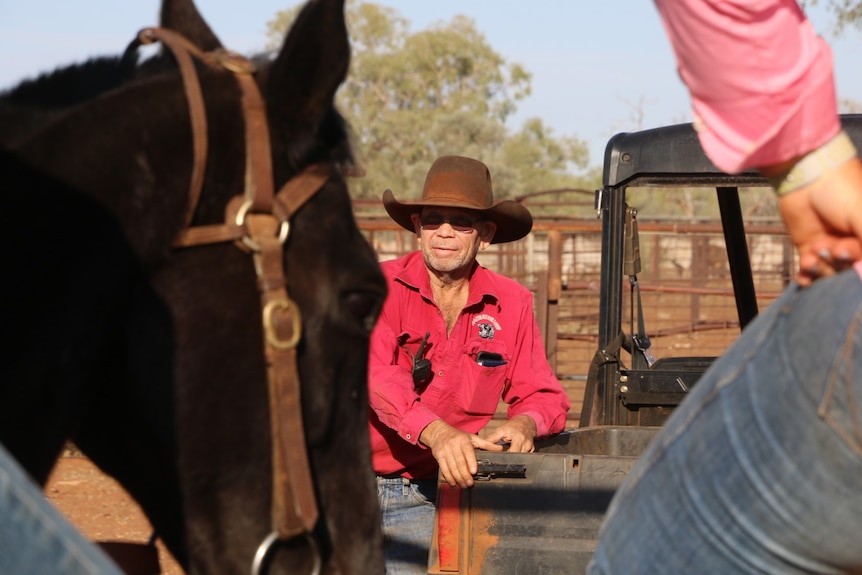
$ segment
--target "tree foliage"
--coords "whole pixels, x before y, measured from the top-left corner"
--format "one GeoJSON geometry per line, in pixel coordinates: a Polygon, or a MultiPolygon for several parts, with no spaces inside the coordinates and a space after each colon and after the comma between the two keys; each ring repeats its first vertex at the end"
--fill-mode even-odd
{"type": "MultiPolygon", "coordinates": [[[[862,30],[862,3],[857,0],[825,0],[825,4],[830,11],[836,15],[836,19],[834,31],[836,35],[840,35],[848,27],[855,27],[862,30]]],[[[803,7],[808,6],[813,6],[819,4],[821,0],[806,0],[801,3],[803,7]]]]}
{"type": "MultiPolygon", "coordinates": [[[[538,118],[529,119],[513,134],[505,124],[516,110],[517,102],[530,94],[531,74],[519,64],[506,62],[489,44],[472,19],[462,15],[417,32],[410,32],[409,23],[393,8],[359,0],[348,0],[347,17],[353,55],[348,79],[338,94],[339,106],[353,128],[359,162],[366,175],[350,182],[352,195],[358,198],[378,198],[389,187],[398,198],[418,198],[427,169],[436,157],[450,153],[478,158],[490,166],[496,198],[510,198],[549,188],[597,186],[596,173],[575,177],[573,168],[586,168],[589,157],[586,143],[575,137],[559,137],[538,118]]],[[[268,35],[273,47],[279,44],[298,10],[293,8],[278,13],[268,25],[268,35]]]]}

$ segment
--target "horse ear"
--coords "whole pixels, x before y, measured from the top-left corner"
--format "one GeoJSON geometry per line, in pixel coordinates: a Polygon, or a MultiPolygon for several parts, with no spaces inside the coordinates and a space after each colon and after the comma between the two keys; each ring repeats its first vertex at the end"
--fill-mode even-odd
{"type": "Polygon", "coordinates": [[[222,44],[203,18],[192,0],[163,0],[160,15],[160,26],[172,30],[181,34],[203,51],[209,51],[221,48],[222,44]]]}
{"type": "Polygon", "coordinates": [[[268,102],[277,103],[276,110],[283,110],[292,117],[310,125],[317,125],[331,108],[335,93],[347,74],[350,58],[350,48],[344,13],[344,0],[309,0],[298,15],[269,71],[268,86],[268,102]]]}

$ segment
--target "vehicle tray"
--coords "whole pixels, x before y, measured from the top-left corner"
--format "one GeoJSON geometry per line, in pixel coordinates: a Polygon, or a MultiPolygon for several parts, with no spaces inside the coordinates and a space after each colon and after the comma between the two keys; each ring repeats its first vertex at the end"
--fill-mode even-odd
{"type": "Polygon", "coordinates": [[[616,427],[595,427],[570,431],[538,444],[536,453],[482,452],[479,478],[472,489],[461,490],[442,483],[438,485],[437,521],[429,559],[429,573],[437,575],[522,575],[583,573],[594,550],[597,533],[612,496],[627,475],[658,428],[616,427]],[[494,470],[501,474],[482,477],[483,468],[494,470]]]}

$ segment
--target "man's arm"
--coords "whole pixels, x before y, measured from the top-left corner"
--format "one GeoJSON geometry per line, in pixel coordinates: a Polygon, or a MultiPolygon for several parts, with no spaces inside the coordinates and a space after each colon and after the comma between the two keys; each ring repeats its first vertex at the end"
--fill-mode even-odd
{"type": "Polygon", "coordinates": [[[370,406],[382,423],[396,431],[406,441],[414,444],[418,443],[420,433],[428,423],[438,417],[422,405],[414,389],[411,373],[393,360],[399,352],[398,336],[391,328],[387,305],[384,310],[373,331],[370,339],[368,380],[370,406]]]}
{"type": "Polygon", "coordinates": [[[510,379],[503,392],[503,401],[508,404],[508,422],[490,434],[487,439],[494,442],[501,441],[509,442],[511,451],[533,451],[533,439],[558,433],[565,428],[567,414],[570,408],[570,400],[548,362],[544,344],[533,309],[532,293],[526,292],[522,304],[516,344],[512,352],[512,369],[509,375],[510,379]]]}

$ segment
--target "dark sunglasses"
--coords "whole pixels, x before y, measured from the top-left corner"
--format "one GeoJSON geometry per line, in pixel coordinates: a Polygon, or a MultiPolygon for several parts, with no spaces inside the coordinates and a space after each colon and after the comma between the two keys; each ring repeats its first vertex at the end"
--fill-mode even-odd
{"type": "Polygon", "coordinates": [[[425,336],[420,344],[416,354],[413,356],[412,375],[414,383],[414,387],[417,392],[421,392],[427,385],[430,381],[432,375],[431,362],[424,357],[426,352],[431,347],[426,345],[431,332],[426,332],[425,336]]]}
{"type": "Polygon", "coordinates": [[[432,212],[421,215],[419,219],[422,229],[430,231],[436,231],[444,222],[449,224],[456,232],[463,233],[471,233],[475,228],[477,221],[465,215],[459,214],[448,216],[432,212]]]}

